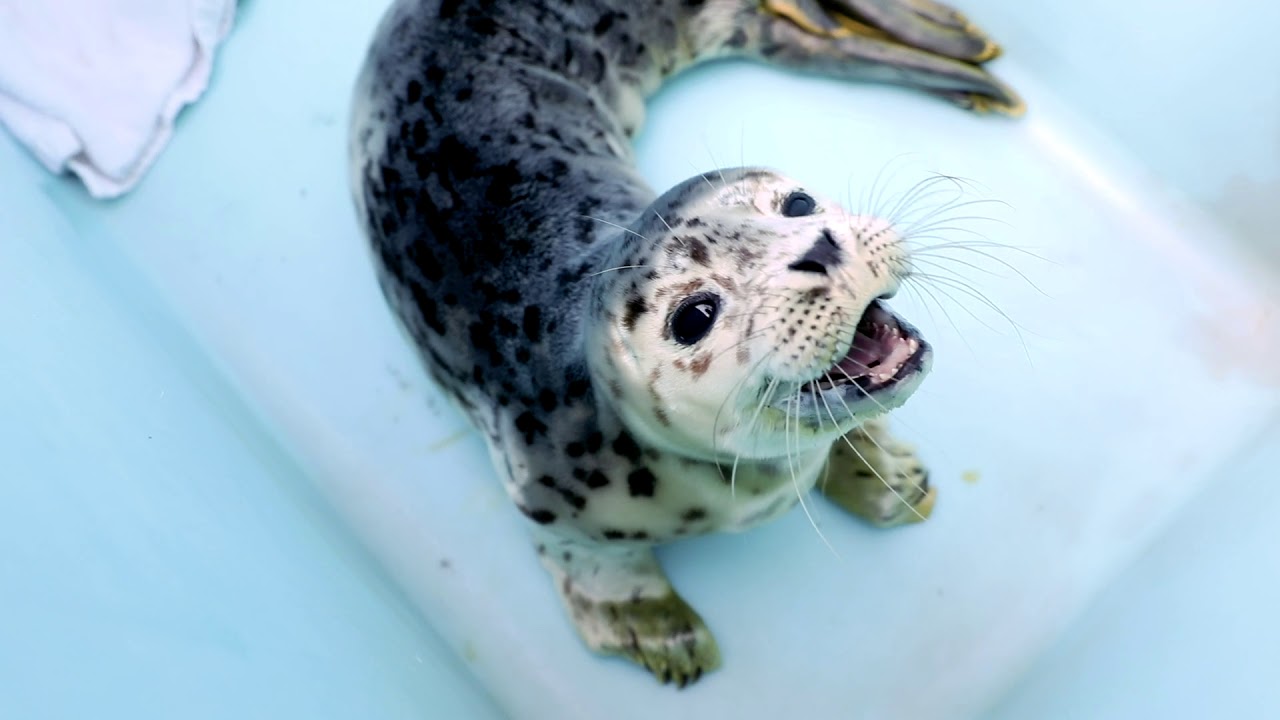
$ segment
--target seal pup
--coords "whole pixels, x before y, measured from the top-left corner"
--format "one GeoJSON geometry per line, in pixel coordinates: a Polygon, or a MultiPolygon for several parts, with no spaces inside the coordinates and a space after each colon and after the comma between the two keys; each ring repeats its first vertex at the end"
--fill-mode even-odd
{"type": "Polygon", "coordinates": [[[530,524],[536,548],[580,635],[592,650],[629,657],[663,681],[685,686],[720,664],[718,646],[703,620],[673,589],[652,553],[654,545],[697,534],[747,529],[787,511],[814,485],[846,511],[883,526],[927,518],[936,495],[912,450],[890,437],[879,418],[905,401],[929,370],[930,346],[885,303],[912,269],[899,232],[885,219],[854,215],[799,181],[763,168],[725,169],[694,177],[657,196],[636,173],[630,141],[643,122],[645,98],[682,69],[713,58],[741,57],[841,78],[904,84],[970,110],[1019,115],[1023,102],[981,67],[999,48],[961,14],[929,0],[396,0],[380,23],[357,84],[350,127],[350,163],[357,214],[371,245],[382,291],[434,379],[483,433],[506,490],[530,524]]]}

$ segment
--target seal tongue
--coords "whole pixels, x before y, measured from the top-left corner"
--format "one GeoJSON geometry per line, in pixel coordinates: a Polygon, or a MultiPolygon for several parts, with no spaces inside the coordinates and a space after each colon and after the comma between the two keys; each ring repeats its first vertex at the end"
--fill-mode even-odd
{"type": "Polygon", "coordinates": [[[852,378],[866,375],[875,365],[879,364],[888,353],[888,349],[882,337],[863,333],[860,328],[848,354],[836,364],[836,369],[852,378]]]}
{"type": "Polygon", "coordinates": [[[878,301],[874,301],[863,314],[848,352],[820,377],[803,385],[802,389],[826,390],[843,385],[855,385],[867,392],[889,385],[919,348],[920,342],[878,301]]]}
{"type": "Polygon", "coordinates": [[[913,352],[912,344],[903,335],[893,315],[884,308],[879,301],[875,301],[868,308],[861,319],[850,351],[833,368],[840,374],[861,385],[871,382],[883,382],[893,377],[913,352]]]}

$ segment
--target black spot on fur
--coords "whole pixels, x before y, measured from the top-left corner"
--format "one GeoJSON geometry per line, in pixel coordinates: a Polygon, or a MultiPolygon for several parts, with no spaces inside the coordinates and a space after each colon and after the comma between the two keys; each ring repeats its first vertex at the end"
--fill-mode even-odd
{"type": "Polygon", "coordinates": [[[555,481],[553,477],[545,475],[538,478],[537,483],[543,486],[550,488],[555,486],[555,481]]]}
{"type": "Polygon", "coordinates": [[[423,88],[422,83],[415,79],[408,82],[407,87],[407,93],[406,98],[409,103],[417,103],[421,98],[423,88]]]}
{"type": "Polygon", "coordinates": [[[636,295],[627,302],[623,320],[624,326],[628,331],[633,330],[636,323],[640,315],[644,314],[648,309],[647,303],[642,296],[636,295]]]}
{"type": "Polygon", "coordinates": [[[558,403],[555,393],[545,388],[540,391],[538,398],[539,404],[545,412],[550,412],[556,408],[558,403]]]}
{"type": "Polygon", "coordinates": [[[540,509],[530,510],[522,508],[523,512],[536,523],[544,525],[552,523],[556,520],[556,515],[551,511],[544,509],[540,509]]]}
{"type": "Polygon", "coordinates": [[[590,472],[586,479],[585,483],[587,487],[594,490],[609,485],[611,480],[598,469],[590,472]]]}
{"type": "Polygon", "coordinates": [[[620,530],[612,529],[607,529],[603,531],[603,537],[607,540],[618,540],[625,539],[626,533],[620,530]]]}
{"type": "Polygon", "coordinates": [[[516,186],[521,183],[523,177],[519,170],[515,161],[511,161],[490,171],[491,175],[491,183],[485,195],[486,200],[495,205],[509,205],[515,196],[516,186]]]}
{"type": "Polygon", "coordinates": [[[687,509],[681,516],[682,520],[686,522],[695,522],[706,518],[707,514],[706,510],[698,507],[687,509]]]}
{"type": "Polygon", "coordinates": [[[530,305],[525,308],[522,323],[523,330],[527,338],[532,342],[536,343],[540,341],[542,333],[541,322],[541,311],[539,305],[530,305]]]}
{"type": "Polygon", "coordinates": [[[632,462],[638,462],[641,456],[641,450],[630,434],[624,431],[614,440],[611,447],[616,454],[632,462]]]}
{"type": "Polygon", "coordinates": [[[595,25],[593,27],[593,33],[598,36],[605,34],[613,24],[615,19],[614,13],[609,12],[602,15],[595,25]]]}
{"type": "Polygon", "coordinates": [[[438,17],[444,21],[453,17],[462,3],[462,0],[443,0],[440,5],[438,11],[438,17]]]}
{"type": "Polygon", "coordinates": [[[519,326],[505,316],[499,316],[494,323],[499,335],[505,338],[513,338],[519,333],[519,326]]]}
{"type": "Polygon", "coordinates": [[[689,249],[689,257],[696,263],[705,267],[710,267],[710,257],[706,245],[701,241],[695,238],[688,238],[686,244],[689,249]]]}
{"type": "Polygon", "coordinates": [[[566,453],[571,457],[575,458],[580,457],[584,454],[585,448],[581,442],[574,441],[569,443],[568,444],[565,449],[566,453]]]}
{"type": "Polygon", "coordinates": [[[651,497],[655,494],[656,479],[652,472],[646,468],[640,468],[629,474],[627,481],[629,494],[633,497],[651,497]]]}
{"type": "Polygon", "coordinates": [[[526,445],[532,445],[535,439],[543,434],[547,430],[547,426],[536,418],[531,412],[525,411],[515,419],[515,423],[517,430],[523,434],[526,445]]]}
{"type": "Polygon", "coordinates": [[[492,36],[498,27],[493,19],[484,15],[473,15],[467,19],[466,23],[469,29],[482,36],[492,36]]]}
{"type": "Polygon", "coordinates": [[[477,322],[470,325],[469,330],[469,338],[472,345],[476,350],[493,354],[497,354],[497,346],[494,338],[490,332],[490,327],[484,323],[477,322]]]}
{"type": "Polygon", "coordinates": [[[434,298],[429,295],[427,289],[420,283],[413,283],[410,287],[410,292],[425,324],[434,332],[439,335],[444,335],[446,331],[446,326],[440,317],[437,304],[434,298]]]}
{"type": "Polygon", "coordinates": [[[590,391],[590,381],[584,378],[577,378],[572,380],[567,384],[566,393],[566,399],[570,401],[584,397],[590,391]]]}
{"type": "Polygon", "coordinates": [[[588,435],[586,442],[586,447],[589,452],[595,453],[600,449],[603,443],[603,437],[602,433],[595,431],[588,435]]]}
{"type": "Polygon", "coordinates": [[[561,488],[558,492],[565,501],[578,510],[584,509],[587,503],[586,498],[570,489],[566,488],[561,488]]]}

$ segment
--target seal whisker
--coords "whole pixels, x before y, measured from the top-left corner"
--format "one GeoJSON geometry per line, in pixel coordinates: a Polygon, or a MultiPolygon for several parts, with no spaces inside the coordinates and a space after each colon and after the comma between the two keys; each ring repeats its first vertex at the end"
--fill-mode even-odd
{"type": "MultiPolygon", "coordinates": [[[[926,520],[925,516],[921,513],[890,483],[883,476],[876,467],[869,462],[848,437],[847,433],[840,437],[862,462],[900,502],[907,506],[920,520],[926,520]]],[[[847,413],[849,412],[847,404],[842,397],[837,396],[841,403],[845,405],[847,413]]],[[[912,483],[916,490],[921,490],[921,486],[912,483]]],[[[864,433],[869,439],[874,440],[869,433],[864,433]]],[[[876,442],[877,447],[884,451],[876,442]]]]}
{"type": "MultiPolygon", "coordinates": [[[[758,436],[755,435],[754,430],[764,407],[772,398],[773,393],[775,392],[779,381],[776,378],[771,381],[762,395],[751,420],[747,426],[752,429],[752,434],[758,441],[758,436]]],[[[735,456],[735,460],[731,470],[730,487],[731,497],[736,503],[736,475],[738,464],[741,454],[739,453],[735,456]]]]}
{"type": "MultiPolygon", "coordinates": [[[[755,372],[775,351],[771,351],[764,354],[730,389],[718,408],[713,423],[713,451],[718,443],[718,430],[720,419],[726,406],[731,399],[735,399],[745,387],[746,382],[753,377],[755,372]]],[[[769,400],[767,387],[763,394],[755,415],[748,423],[746,431],[749,435],[753,434],[755,423],[763,406],[769,400]]],[[[736,471],[741,455],[741,451],[737,449],[729,480],[732,500],[736,501],[735,485],[736,471]]],[[[723,480],[723,470],[716,464],[723,480]]]]}
{"type": "Polygon", "coordinates": [[[692,168],[696,175],[702,179],[708,186],[713,193],[717,190],[705,173],[698,169],[698,167],[691,159],[687,159],[688,164],[692,168]]]}
{"type": "MultiPolygon", "coordinates": [[[[839,424],[836,419],[833,411],[824,394],[817,394],[817,397],[821,399],[822,404],[825,408],[828,415],[831,419],[834,427],[838,428],[839,424]]],[[[825,464],[823,481],[820,490],[825,491],[826,484],[829,479],[831,462],[829,461],[825,464]]],[[[829,373],[824,373],[824,377],[827,379],[828,383],[834,383],[829,373]]]]}
{"type": "Polygon", "coordinates": [[[729,185],[724,175],[722,166],[716,158],[705,136],[703,138],[703,143],[708,155],[716,169],[716,171],[719,175],[723,188],[727,189],[729,185]]]}
{"type": "MultiPolygon", "coordinates": [[[[993,200],[985,200],[981,201],[973,201],[952,207],[945,206],[938,208],[923,217],[913,220],[909,223],[904,223],[901,232],[904,236],[934,231],[944,224],[965,221],[981,221],[995,223],[1011,228],[1012,224],[1007,221],[994,217],[979,215],[946,216],[944,213],[971,205],[989,202],[998,202],[993,200]]],[[[945,229],[957,229],[955,226],[945,229]]]]}
{"type": "MultiPolygon", "coordinates": [[[[1015,330],[1025,331],[1032,334],[1037,334],[1017,322],[983,293],[973,288],[971,284],[954,278],[928,273],[915,272],[912,276],[914,280],[939,283],[957,290],[977,300],[990,309],[1001,315],[1015,330]]],[[[956,303],[962,307],[964,307],[962,303],[956,303]]]]}
{"type": "Polygon", "coordinates": [[[922,213],[927,217],[946,211],[963,198],[963,190],[951,177],[935,175],[919,182],[910,189],[900,195],[898,201],[887,214],[894,224],[900,226],[908,221],[917,222],[916,213],[922,213]],[[947,196],[947,200],[940,202],[934,200],[940,196],[947,196]]]}
{"type": "Polygon", "coordinates": [[[978,356],[969,343],[965,333],[961,331],[959,326],[948,311],[945,304],[941,302],[929,287],[925,283],[910,282],[915,279],[914,274],[904,279],[904,285],[917,288],[922,293],[926,294],[931,301],[938,307],[953,329],[972,355],[978,356]]]}
{"type": "Polygon", "coordinates": [[[799,446],[800,436],[799,419],[796,418],[795,429],[796,447],[793,452],[790,446],[791,434],[790,429],[792,413],[787,411],[784,415],[787,427],[783,429],[787,444],[787,458],[793,486],[799,503],[811,526],[826,547],[839,559],[840,555],[826,537],[819,527],[804,498],[804,493],[801,491],[795,464],[796,459],[800,451],[799,446]]]}
{"type": "Polygon", "coordinates": [[[898,170],[894,170],[895,174],[886,179],[883,174],[892,167],[894,163],[917,153],[905,152],[891,158],[881,165],[869,188],[865,201],[860,198],[857,215],[871,214],[879,216],[879,206],[883,199],[882,195],[892,184],[898,170]],[[883,179],[885,184],[880,184],[883,179]]]}
{"type": "Polygon", "coordinates": [[[927,274],[914,273],[912,279],[921,282],[929,282],[936,283],[935,287],[978,322],[994,332],[998,332],[964,304],[958,301],[946,290],[947,286],[974,298],[1001,316],[1014,331],[1029,362],[1034,363],[1024,336],[1024,332],[1039,336],[1039,334],[1023,327],[1003,310],[983,294],[973,289],[965,283],[961,283],[946,277],[927,274]]]}
{"type": "MultiPolygon", "coordinates": [[[[958,280],[967,282],[962,273],[950,266],[950,264],[956,264],[964,266],[991,276],[1007,279],[1007,277],[988,268],[957,258],[941,256],[933,256],[940,260],[931,259],[927,256],[923,257],[917,257],[913,255],[911,263],[923,265],[942,271],[948,272],[958,280]],[[945,258],[945,263],[938,261],[945,258]]],[[[1052,297],[1024,273],[1011,264],[995,259],[1013,272],[1028,285],[1044,297],[1050,298],[1052,297]]]]}
{"type": "MultiPolygon", "coordinates": [[[[907,422],[901,418],[897,418],[897,423],[911,430],[917,434],[916,440],[928,444],[932,447],[935,445],[925,438],[912,423],[907,422]]],[[[882,406],[874,397],[869,394],[864,392],[864,396],[876,403],[887,414],[889,411],[882,406]]],[[[878,448],[883,451],[886,450],[874,438],[869,436],[869,440],[878,448]]],[[[828,382],[834,383],[829,372],[824,374],[828,382]]],[[[826,403],[825,396],[822,396],[823,402],[827,407],[829,413],[831,413],[830,405],[826,403]]],[[[846,371],[840,368],[845,377],[851,379],[846,371]]],[[[915,488],[920,489],[918,485],[915,488]]]]}
{"type": "Polygon", "coordinates": [[[601,223],[618,229],[630,234],[647,242],[648,238],[628,228],[613,222],[592,216],[580,214],[575,216],[584,219],[586,219],[601,223]]]}
{"type": "MultiPolygon", "coordinates": [[[[903,215],[913,212],[913,207],[938,194],[948,192],[947,188],[937,188],[938,185],[947,183],[949,178],[942,176],[933,176],[919,181],[897,196],[897,200],[885,214],[897,226],[904,219],[903,215]]],[[[952,192],[959,192],[959,188],[953,188],[952,192]]],[[[943,207],[954,201],[950,201],[942,206],[943,207]]]]}
{"type": "MultiPolygon", "coordinates": [[[[999,333],[1000,331],[974,313],[967,305],[959,301],[942,284],[935,284],[932,289],[936,290],[958,307],[982,326],[995,333],[999,333]]],[[[927,292],[930,292],[925,286],[926,282],[937,283],[939,278],[916,273],[909,279],[915,281],[916,285],[927,292]]],[[[953,325],[957,332],[962,334],[958,326],[953,325]]]]}
{"type": "Polygon", "coordinates": [[[899,203],[895,206],[893,212],[912,212],[912,205],[921,205],[924,198],[945,193],[954,196],[950,200],[938,204],[931,209],[930,213],[939,213],[969,205],[984,204],[1001,204],[1013,208],[1007,201],[991,198],[981,198],[965,199],[969,188],[962,179],[955,176],[937,174],[920,182],[901,195],[899,203]]]}
{"type": "Polygon", "coordinates": [[[630,265],[625,265],[609,268],[595,272],[593,272],[583,276],[584,277],[594,277],[616,271],[630,269],[637,269],[645,267],[645,265],[637,264],[630,265]]]}
{"type": "MultiPolygon", "coordinates": [[[[867,434],[868,440],[879,449],[882,453],[889,454],[887,450],[871,435],[867,434]]],[[[872,396],[864,391],[863,396],[875,403],[886,415],[889,411],[872,396]]],[[[843,368],[837,368],[847,378],[851,381],[853,380],[843,368]]],[[[831,376],[827,374],[828,381],[831,381],[831,376]]],[[[845,402],[846,411],[848,411],[848,406],[845,402]]],[[[843,397],[838,398],[844,403],[843,397]]],[[[828,410],[830,413],[830,407],[828,404],[828,410]]],[[[916,489],[920,489],[917,485],[916,489]]],[[[825,396],[824,401],[825,404],[825,396]]]]}
{"type": "MultiPolygon", "coordinates": [[[[815,385],[811,384],[809,386],[809,392],[816,408],[820,395],[817,390],[815,385]]],[[[818,419],[818,431],[821,432],[823,428],[823,420],[820,416],[818,419]]],[[[838,428],[838,423],[834,425],[834,428],[838,428]]],[[[803,392],[803,385],[800,391],[803,392]]],[[[826,402],[824,398],[822,402],[826,402]]],[[[834,424],[834,417],[832,418],[834,424]]]]}
{"type": "MultiPolygon", "coordinates": [[[[1059,265],[1059,263],[1033,252],[1027,248],[985,240],[985,236],[979,236],[984,238],[984,242],[972,241],[957,241],[923,245],[912,250],[912,254],[931,254],[943,256],[939,251],[955,249],[980,254],[996,262],[1006,262],[995,255],[985,251],[987,249],[1010,250],[1020,253],[1049,264],[1059,265]]],[[[924,239],[945,239],[940,236],[932,235],[914,235],[904,238],[908,243],[924,239]]]]}

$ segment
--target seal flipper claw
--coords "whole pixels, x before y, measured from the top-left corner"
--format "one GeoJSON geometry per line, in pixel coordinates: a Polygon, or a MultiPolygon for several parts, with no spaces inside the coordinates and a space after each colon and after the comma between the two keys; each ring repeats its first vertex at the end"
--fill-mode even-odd
{"type": "Polygon", "coordinates": [[[645,668],[661,683],[685,687],[721,665],[718,645],[702,619],[672,588],[649,547],[599,544],[547,537],[540,544],[540,554],[580,635],[589,648],[601,654],[621,656],[645,668]]]}
{"type": "Polygon", "coordinates": [[[834,444],[828,462],[827,482],[818,484],[820,491],[829,499],[847,511],[878,527],[890,527],[924,521],[930,516],[936,501],[937,489],[930,486],[928,474],[911,447],[892,438],[880,422],[870,421],[856,429],[834,444]]]}
{"type": "Polygon", "coordinates": [[[960,30],[965,30],[976,33],[981,33],[967,16],[955,9],[934,0],[903,0],[903,2],[919,15],[931,21],[940,25],[960,30]]]}
{"type": "Polygon", "coordinates": [[[791,21],[808,32],[819,35],[835,36],[840,33],[842,26],[820,7],[818,0],[764,0],[763,7],[766,11],[791,21]]]}

